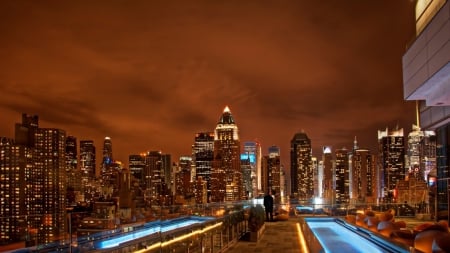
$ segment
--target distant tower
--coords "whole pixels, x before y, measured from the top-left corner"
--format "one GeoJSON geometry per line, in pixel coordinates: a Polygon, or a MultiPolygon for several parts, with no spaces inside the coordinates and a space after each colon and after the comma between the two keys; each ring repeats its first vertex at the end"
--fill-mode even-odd
{"type": "Polygon", "coordinates": [[[371,150],[354,147],[353,151],[351,152],[349,157],[350,167],[350,200],[352,204],[361,203],[373,203],[375,199],[374,198],[373,180],[375,175],[373,169],[372,158],[370,151],[371,150]]]}
{"type": "Polygon", "coordinates": [[[102,170],[104,173],[113,162],[113,154],[111,138],[109,137],[105,137],[103,147],[103,155],[102,166],[102,170]]]}
{"type": "Polygon", "coordinates": [[[160,151],[151,151],[146,154],[145,161],[146,166],[144,172],[145,184],[147,197],[151,198],[151,201],[155,204],[161,205],[167,199],[161,199],[167,195],[170,195],[168,184],[169,182],[166,181],[166,173],[170,181],[170,175],[172,167],[171,160],[171,156],[168,154],[164,154],[160,151]]]}
{"type": "Polygon", "coordinates": [[[211,186],[211,194],[212,202],[233,201],[240,200],[245,198],[245,194],[243,190],[243,185],[242,174],[240,166],[240,142],[238,132],[238,128],[231,113],[230,109],[226,106],[216,126],[214,137],[214,160],[212,165],[211,186]]]}
{"type": "Polygon", "coordinates": [[[30,206],[29,210],[30,216],[40,216],[40,220],[34,224],[39,232],[37,240],[38,244],[53,242],[57,237],[65,235],[66,207],[66,165],[65,152],[66,134],[64,130],[47,128],[38,128],[35,138],[35,160],[34,169],[30,172],[28,180],[33,181],[32,185],[31,194],[27,195],[30,202],[30,206]]]}
{"type": "Polygon", "coordinates": [[[247,190],[251,191],[250,192],[250,197],[257,197],[261,191],[263,193],[261,189],[261,156],[262,152],[260,143],[256,141],[248,141],[244,143],[244,150],[241,156],[241,160],[248,159],[248,164],[250,171],[250,184],[247,190]]]}
{"type": "Polygon", "coordinates": [[[319,197],[319,162],[317,158],[318,157],[312,157],[311,160],[313,175],[313,194],[314,198],[319,197]]]}
{"type": "Polygon", "coordinates": [[[24,146],[29,147],[34,147],[35,143],[35,135],[37,131],[38,127],[38,123],[39,117],[36,115],[29,115],[24,113],[23,115],[22,113],[22,123],[16,123],[15,128],[15,144],[24,146]]]}
{"type": "Polygon", "coordinates": [[[240,155],[241,163],[241,167],[244,191],[245,193],[245,199],[250,199],[254,196],[253,193],[253,179],[251,174],[252,170],[251,164],[250,166],[251,160],[250,162],[251,157],[244,153],[240,155]]]}
{"type": "MultiPolygon", "coordinates": [[[[214,132],[200,132],[195,135],[194,143],[192,149],[193,156],[195,165],[195,173],[194,171],[195,178],[194,182],[200,178],[206,182],[207,194],[206,199],[209,201],[211,198],[211,179],[212,163],[214,156],[214,132]]],[[[202,195],[201,201],[204,197],[202,195]]]]}
{"type": "Polygon", "coordinates": [[[385,201],[393,201],[395,196],[394,195],[394,190],[398,181],[405,179],[404,158],[405,160],[405,147],[403,129],[397,129],[393,131],[389,131],[388,131],[387,127],[385,131],[378,131],[379,155],[381,170],[381,181],[380,179],[381,187],[381,195],[385,201]]]}
{"type": "Polygon", "coordinates": [[[96,149],[92,140],[80,140],[80,166],[82,181],[86,182],[90,179],[91,179],[95,178],[96,174],[96,149]]]}
{"type": "Polygon", "coordinates": [[[144,174],[145,166],[145,154],[135,154],[133,155],[129,155],[129,167],[130,173],[133,178],[139,182],[139,186],[143,189],[145,189],[145,178],[144,174]]]}
{"type": "Polygon", "coordinates": [[[336,197],[336,203],[340,204],[344,203],[348,203],[350,190],[349,187],[349,169],[348,150],[344,148],[340,149],[337,149],[335,155],[335,175],[336,183],[335,181],[336,197]]]}
{"type": "Polygon", "coordinates": [[[333,161],[332,148],[329,146],[325,146],[324,148],[323,146],[322,161],[322,168],[321,166],[322,174],[322,193],[321,197],[323,198],[325,203],[331,203],[333,196],[333,192],[334,186],[333,182],[334,176],[333,161]]]}
{"type": "MultiPolygon", "coordinates": [[[[194,197],[194,183],[192,180],[192,176],[191,176],[193,165],[192,157],[188,156],[181,156],[179,160],[179,171],[177,171],[175,179],[176,180],[175,185],[175,196],[179,196],[184,198],[186,200],[191,198],[194,197]]],[[[200,195],[204,194],[200,191],[200,195]]],[[[204,203],[196,203],[199,204],[206,204],[204,203]]]]}
{"type": "MultiPolygon", "coordinates": [[[[408,135],[408,140],[407,159],[405,164],[406,169],[408,169],[408,175],[414,177],[420,181],[428,181],[428,176],[432,170],[436,168],[436,136],[434,131],[422,131],[419,126],[413,125],[412,131],[408,135]]],[[[434,171],[434,176],[436,176],[436,172],[434,171]]]]}
{"type": "Polygon", "coordinates": [[[7,244],[15,242],[23,241],[23,235],[26,233],[27,221],[22,218],[28,214],[26,198],[28,191],[25,177],[27,165],[29,166],[31,161],[27,161],[26,157],[31,157],[24,154],[29,154],[29,149],[22,145],[15,145],[14,140],[4,137],[0,137],[0,195],[2,199],[0,203],[0,215],[3,219],[0,219],[0,244],[7,244]]]}
{"type": "Polygon", "coordinates": [[[313,185],[313,181],[312,174],[313,176],[312,165],[312,154],[311,141],[306,134],[306,133],[302,132],[294,135],[293,139],[291,141],[290,159],[291,161],[291,193],[301,199],[309,199],[313,196],[314,192],[313,185]]]}
{"type": "Polygon", "coordinates": [[[280,148],[277,146],[272,146],[267,150],[269,151],[268,155],[268,159],[267,163],[268,167],[268,183],[269,189],[272,193],[274,190],[277,195],[280,194],[281,188],[281,171],[280,152],[280,148]]]}
{"type": "Polygon", "coordinates": [[[80,176],[81,176],[78,169],[78,158],[77,141],[76,137],[72,136],[67,136],[65,145],[66,169],[66,181],[67,186],[73,188],[73,190],[80,191],[81,189],[81,183],[80,176]]]}

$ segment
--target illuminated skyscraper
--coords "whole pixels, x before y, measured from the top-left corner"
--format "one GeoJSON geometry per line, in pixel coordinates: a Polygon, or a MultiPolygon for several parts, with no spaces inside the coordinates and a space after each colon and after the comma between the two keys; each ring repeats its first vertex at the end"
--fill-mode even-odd
{"type": "MultiPolygon", "coordinates": [[[[432,170],[436,168],[436,137],[434,131],[422,131],[419,126],[413,125],[413,130],[408,135],[407,156],[406,165],[406,169],[408,169],[408,177],[415,177],[417,180],[427,182],[428,180],[428,176],[432,170]]],[[[434,176],[436,173],[434,170],[434,176]]]]}
{"type": "Polygon", "coordinates": [[[259,193],[263,193],[261,186],[261,162],[262,152],[260,143],[256,141],[249,141],[244,143],[244,151],[241,155],[241,159],[247,159],[250,170],[250,184],[247,190],[249,191],[251,197],[255,197],[259,195],[259,193]]]}
{"type": "Polygon", "coordinates": [[[88,179],[93,179],[96,175],[96,149],[92,140],[81,140],[80,143],[80,168],[83,182],[88,181],[88,179]]]}
{"type": "Polygon", "coordinates": [[[319,162],[316,156],[311,158],[312,162],[313,178],[313,194],[314,198],[319,197],[319,162]]]}
{"type": "Polygon", "coordinates": [[[280,152],[280,148],[276,146],[272,146],[268,148],[268,152],[269,150],[267,163],[268,169],[268,183],[269,189],[271,192],[275,192],[277,195],[280,194],[281,188],[281,171],[280,152]]]}
{"type": "Polygon", "coordinates": [[[349,169],[348,150],[344,148],[340,149],[337,149],[335,155],[336,159],[335,164],[335,191],[336,203],[340,204],[349,202],[349,195],[350,191],[349,186],[349,169]]]}
{"type": "Polygon", "coordinates": [[[224,110],[215,129],[214,140],[214,158],[212,166],[211,183],[211,198],[212,202],[232,201],[244,199],[245,195],[243,188],[242,174],[240,164],[240,142],[238,132],[238,128],[227,105],[224,110]]]}
{"type": "Polygon", "coordinates": [[[309,199],[313,197],[314,191],[313,184],[312,157],[312,153],[311,142],[306,133],[302,132],[294,135],[293,139],[291,141],[290,159],[291,161],[291,193],[301,199],[309,199]]]}
{"type": "Polygon", "coordinates": [[[169,179],[172,166],[171,162],[171,158],[169,154],[164,154],[160,151],[151,151],[146,154],[145,160],[145,166],[144,174],[146,190],[147,197],[150,198],[153,203],[158,205],[162,204],[161,201],[164,201],[165,196],[170,194],[169,191],[168,185],[166,181],[166,174],[169,173],[169,179]]]}
{"type": "Polygon", "coordinates": [[[30,215],[41,215],[41,220],[35,225],[38,230],[38,243],[48,243],[65,234],[66,190],[66,166],[65,151],[66,135],[65,131],[59,129],[43,128],[38,128],[35,138],[35,160],[34,169],[29,173],[30,178],[33,182],[31,191],[33,194],[26,195],[30,200],[29,211],[30,215]]]}
{"type": "Polygon", "coordinates": [[[253,180],[251,176],[251,171],[250,158],[244,154],[241,154],[241,168],[243,181],[243,185],[246,199],[248,199],[252,198],[253,194],[253,189],[252,182],[253,180]]]}
{"type": "MultiPolygon", "coordinates": [[[[207,195],[206,197],[208,201],[210,200],[211,190],[211,179],[212,163],[214,155],[214,132],[200,132],[195,135],[194,143],[192,149],[193,156],[195,165],[195,172],[193,173],[195,176],[195,181],[200,178],[205,181],[206,181],[207,195]]],[[[201,200],[205,197],[203,196],[199,199],[201,200]]]]}
{"type": "Polygon", "coordinates": [[[333,185],[334,176],[333,161],[332,148],[328,146],[324,146],[323,149],[321,165],[322,175],[322,183],[321,187],[322,189],[322,193],[321,197],[323,198],[325,203],[331,203],[333,196],[333,189],[334,189],[333,185]]]}
{"type": "Polygon", "coordinates": [[[113,163],[113,154],[111,138],[109,137],[105,137],[103,147],[103,152],[102,167],[102,171],[106,171],[109,165],[113,163]]]}
{"type": "MultiPolygon", "coordinates": [[[[178,198],[179,195],[185,199],[189,199],[194,196],[194,188],[193,190],[194,182],[193,183],[192,178],[191,174],[193,170],[193,164],[192,157],[188,156],[181,156],[180,159],[178,168],[179,168],[177,172],[176,171],[175,182],[175,194],[178,198]]],[[[199,194],[203,196],[203,192],[199,192],[199,194]]]]}
{"type": "Polygon", "coordinates": [[[373,159],[369,149],[356,148],[351,152],[349,157],[350,167],[350,201],[353,203],[372,203],[375,201],[374,196],[373,182],[375,174],[373,168],[374,168],[372,162],[373,159]]]}
{"type": "Polygon", "coordinates": [[[139,183],[140,187],[145,188],[145,179],[144,175],[145,165],[145,154],[141,154],[137,155],[129,155],[129,168],[131,176],[135,178],[139,183]]]}
{"type": "Polygon", "coordinates": [[[379,156],[381,168],[381,178],[380,182],[382,196],[385,201],[392,201],[394,198],[394,190],[398,181],[405,179],[405,170],[404,165],[405,151],[405,147],[403,129],[397,129],[389,132],[387,128],[385,131],[378,131],[379,152],[379,156]]]}
{"type": "MultiPolygon", "coordinates": [[[[66,182],[67,186],[71,188],[73,190],[80,191],[81,189],[81,178],[80,172],[78,169],[78,158],[77,145],[77,141],[76,137],[72,136],[67,136],[65,146],[66,169],[66,182]]],[[[75,199],[70,200],[74,202],[75,199]]]]}
{"type": "Polygon", "coordinates": [[[28,164],[25,154],[29,152],[28,148],[22,145],[15,145],[14,140],[4,137],[0,137],[0,216],[2,217],[0,220],[0,244],[6,244],[25,240],[24,236],[26,233],[25,228],[28,227],[24,218],[28,214],[26,206],[25,197],[27,190],[25,179],[26,168],[28,164]]]}

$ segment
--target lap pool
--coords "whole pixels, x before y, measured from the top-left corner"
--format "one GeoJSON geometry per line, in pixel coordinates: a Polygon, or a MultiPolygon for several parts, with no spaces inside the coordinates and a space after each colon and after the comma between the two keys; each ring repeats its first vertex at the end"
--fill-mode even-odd
{"type": "Polygon", "coordinates": [[[371,253],[394,252],[413,252],[413,250],[406,246],[390,240],[374,233],[373,232],[350,224],[339,218],[323,217],[305,217],[301,223],[301,229],[309,250],[311,252],[320,252],[333,253],[337,252],[354,253],[371,253]]]}

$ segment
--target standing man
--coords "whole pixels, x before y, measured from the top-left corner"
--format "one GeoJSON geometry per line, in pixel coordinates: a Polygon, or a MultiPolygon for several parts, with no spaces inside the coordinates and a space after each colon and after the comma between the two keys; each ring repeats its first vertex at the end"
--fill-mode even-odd
{"type": "Polygon", "coordinates": [[[273,198],[270,193],[270,191],[268,191],[266,195],[264,197],[263,202],[265,209],[266,217],[266,221],[273,221],[273,198]]]}

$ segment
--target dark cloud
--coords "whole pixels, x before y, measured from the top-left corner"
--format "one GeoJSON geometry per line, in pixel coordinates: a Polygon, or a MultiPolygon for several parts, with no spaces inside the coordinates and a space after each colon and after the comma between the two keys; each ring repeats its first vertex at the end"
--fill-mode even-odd
{"type": "Polygon", "coordinates": [[[130,1],[113,0],[64,2],[58,1],[4,1],[0,3],[0,86],[2,90],[0,135],[12,136],[14,123],[20,121],[21,112],[39,114],[43,126],[61,128],[81,139],[93,138],[100,150],[104,136],[112,137],[116,158],[126,161],[129,154],[154,149],[173,154],[175,161],[181,154],[189,154],[195,132],[213,131],[225,105],[229,105],[239,127],[243,141],[258,139],[263,143],[263,150],[272,145],[281,146],[284,162],[288,167],[289,141],[296,132],[304,130],[311,139],[317,153],[323,145],[350,148],[356,135],[361,146],[376,148],[376,130],[399,125],[407,130],[414,119],[414,105],[403,101],[402,89],[401,58],[408,42],[414,35],[413,4],[408,1],[246,1],[130,1]]]}

